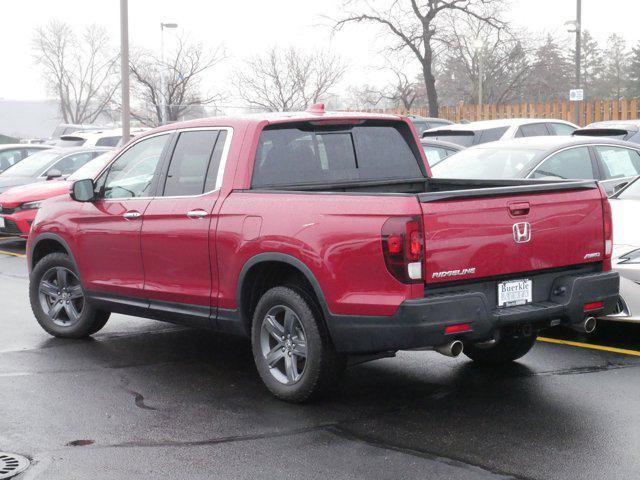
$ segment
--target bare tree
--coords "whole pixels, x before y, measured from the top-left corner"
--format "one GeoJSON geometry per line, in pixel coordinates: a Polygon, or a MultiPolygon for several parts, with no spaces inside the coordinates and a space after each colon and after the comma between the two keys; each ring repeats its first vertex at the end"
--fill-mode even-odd
{"type": "Polygon", "coordinates": [[[505,29],[495,28],[483,21],[472,17],[461,19],[452,18],[448,34],[441,40],[446,47],[442,56],[438,76],[441,92],[450,105],[462,101],[478,103],[477,95],[479,79],[482,73],[483,93],[483,103],[501,103],[513,100],[522,94],[531,70],[529,58],[531,49],[524,39],[505,29]]]}
{"type": "Polygon", "coordinates": [[[284,50],[274,47],[261,56],[255,57],[247,61],[245,67],[235,72],[235,84],[239,97],[252,107],[269,111],[281,111],[302,110],[328,96],[331,90],[343,78],[345,67],[340,58],[327,52],[321,52],[310,55],[305,54],[292,47],[284,50]]]}
{"type": "Polygon", "coordinates": [[[109,45],[110,39],[105,29],[94,24],[88,27],[80,36],[67,24],[52,19],[49,24],[35,28],[32,45],[36,62],[41,66],[49,91],[57,97],[62,117],[65,123],[92,123],[108,109],[119,86],[118,75],[118,55],[109,45]]]}
{"type": "Polygon", "coordinates": [[[336,21],[333,30],[339,30],[346,25],[354,23],[371,23],[379,25],[389,33],[397,42],[389,48],[394,51],[407,50],[419,61],[428,99],[429,112],[433,117],[438,115],[438,99],[434,65],[438,40],[445,31],[447,13],[475,18],[495,27],[504,25],[496,13],[504,0],[394,0],[390,2],[370,0],[345,0],[343,7],[348,12],[345,17],[336,21]]]}
{"type": "Polygon", "coordinates": [[[179,120],[191,109],[215,103],[220,97],[220,92],[203,94],[201,90],[201,78],[203,73],[213,68],[226,58],[222,46],[206,54],[202,45],[189,43],[180,37],[174,52],[166,56],[164,62],[150,51],[140,50],[133,55],[130,64],[130,69],[132,76],[132,92],[137,104],[132,110],[132,116],[147,125],[156,126],[163,122],[173,122],[179,120]],[[164,73],[164,86],[161,78],[164,73]]]}

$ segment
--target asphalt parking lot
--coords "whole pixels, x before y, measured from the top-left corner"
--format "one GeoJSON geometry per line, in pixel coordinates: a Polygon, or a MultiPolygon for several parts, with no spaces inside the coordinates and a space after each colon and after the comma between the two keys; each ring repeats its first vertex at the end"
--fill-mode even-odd
{"type": "Polygon", "coordinates": [[[640,361],[639,328],[632,325],[605,326],[589,340],[560,330],[546,334],[552,341],[540,341],[526,358],[504,370],[479,368],[463,357],[452,359],[430,352],[401,352],[397,358],[380,360],[350,368],[333,396],[308,406],[294,406],[275,400],[257,378],[248,341],[115,314],[105,328],[91,340],[68,341],[51,338],[38,326],[28,306],[24,242],[0,240],[0,282],[2,333],[0,344],[0,451],[18,452],[32,459],[32,466],[19,479],[215,478],[450,479],[591,479],[640,477],[640,361]]]}

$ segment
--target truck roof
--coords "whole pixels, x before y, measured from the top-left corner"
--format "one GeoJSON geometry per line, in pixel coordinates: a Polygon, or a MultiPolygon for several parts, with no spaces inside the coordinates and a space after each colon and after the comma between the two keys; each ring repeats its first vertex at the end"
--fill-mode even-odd
{"type": "Polygon", "coordinates": [[[297,112],[268,112],[204,118],[173,123],[151,130],[154,132],[184,128],[203,127],[232,126],[243,126],[263,124],[274,124],[301,121],[334,120],[366,119],[389,120],[400,120],[403,116],[392,114],[360,112],[328,111],[324,111],[324,106],[320,107],[314,106],[305,111],[297,112]]]}

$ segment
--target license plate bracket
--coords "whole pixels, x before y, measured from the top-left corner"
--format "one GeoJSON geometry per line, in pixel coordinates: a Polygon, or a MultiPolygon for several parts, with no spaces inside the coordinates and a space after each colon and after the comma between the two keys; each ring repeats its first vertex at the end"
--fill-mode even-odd
{"type": "Polygon", "coordinates": [[[532,302],[532,279],[517,279],[500,282],[497,285],[497,307],[508,307],[524,305],[532,302]]]}

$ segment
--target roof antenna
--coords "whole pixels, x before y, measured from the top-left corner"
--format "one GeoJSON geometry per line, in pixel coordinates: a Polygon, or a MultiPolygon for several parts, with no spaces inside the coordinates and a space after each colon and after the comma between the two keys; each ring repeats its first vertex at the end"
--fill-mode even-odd
{"type": "Polygon", "coordinates": [[[312,105],[305,111],[309,113],[320,114],[324,114],[325,112],[325,104],[321,103],[317,103],[312,105]]]}

